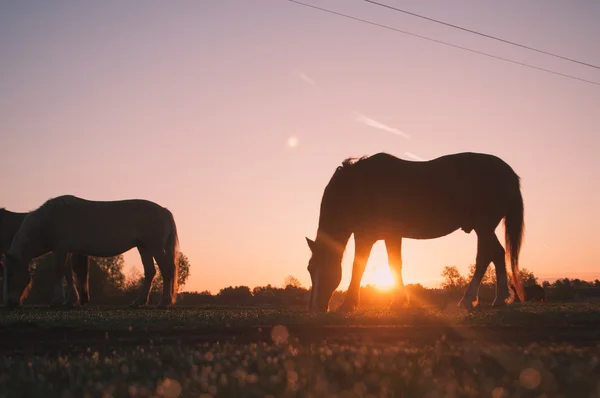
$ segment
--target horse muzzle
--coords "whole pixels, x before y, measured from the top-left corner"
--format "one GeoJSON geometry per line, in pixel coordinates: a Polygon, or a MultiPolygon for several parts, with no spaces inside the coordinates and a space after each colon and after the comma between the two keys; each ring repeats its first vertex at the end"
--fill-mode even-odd
{"type": "Polygon", "coordinates": [[[22,305],[22,300],[18,297],[12,295],[8,295],[5,299],[5,308],[10,309],[17,309],[21,307],[22,305]]]}

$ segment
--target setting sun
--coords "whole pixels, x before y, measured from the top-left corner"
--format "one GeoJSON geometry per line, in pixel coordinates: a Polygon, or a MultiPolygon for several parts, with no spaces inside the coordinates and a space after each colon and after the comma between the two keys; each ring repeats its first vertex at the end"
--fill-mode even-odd
{"type": "Polygon", "coordinates": [[[366,284],[374,285],[378,288],[383,289],[390,289],[395,286],[395,282],[392,274],[387,264],[377,264],[369,275],[365,275],[366,284]]]}
{"type": "Polygon", "coordinates": [[[361,284],[364,286],[369,285],[373,285],[381,289],[390,289],[394,287],[395,283],[393,275],[390,270],[388,264],[388,259],[384,241],[379,241],[373,246],[361,284]]]}

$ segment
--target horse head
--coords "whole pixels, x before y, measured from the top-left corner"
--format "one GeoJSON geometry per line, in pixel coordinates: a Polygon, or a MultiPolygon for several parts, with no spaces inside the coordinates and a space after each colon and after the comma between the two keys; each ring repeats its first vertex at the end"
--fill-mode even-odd
{"type": "Polygon", "coordinates": [[[28,263],[25,263],[9,253],[6,253],[3,267],[3,299],[6,308],[17,308],[21,306],[22,300],[26,298],[29,292],[31,285],[31,276],[28,267],[28,263]]]}
{"type": "Polygon", "coordinates": [[[312,254],[307,268],[311,277],[312,286],[309,305],[309,311],[315,311],[326,312],[329,307],[329,302],[335,290],[339,285],[341,281],[341,256],[336,255],[338,250],[325,242],[317,240],[316,242],[306,238],[307,242],[312,254]]]}

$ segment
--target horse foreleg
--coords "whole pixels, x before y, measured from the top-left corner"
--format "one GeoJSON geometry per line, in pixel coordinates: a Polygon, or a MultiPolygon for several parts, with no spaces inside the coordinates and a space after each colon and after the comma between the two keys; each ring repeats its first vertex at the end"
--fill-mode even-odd
{"type": "Polygon", "coordinates": [[[73,264],[72,261],[66,261],[64,269],[65,273],[64,273],[66,281],[67,287],[67,297],[64,303],[64,307],[75,307],[80,305],[80,299],[77,288],[75,284],[73,264]]]}
{"type": "Polygon", "coordinates": [[[358,306],[360,297],[360,285],[371,250],[375,240],[370,238],[355,234],[355,253],[352,272],[352,277],[343,302],[337,310],[346,312],[355,310],[358,306]]]}
{"type": "Polygon", "coordinates": [[[493,250],[493,256],[492,260],[494,264],[496,276],[496,296],[493,303],[493,307],[500,307],[506,305],[506,301],[510,296],[506,268],[505,251],[494,233],[491,245],[491,250],[493,250]]]}
{"type": "Polygon", "coordinates": [[[90,301],[89,288],[89,256],[77,253],[70,253],[70,260],[72,267],[77,279],[78,285],[80,302],[82,305],[86,304],[90,301]]]}
{"type": "Polygon", "coordinates": [[[493,247],[491,244],[491,238],[489,234],[482,234],[478,232],[476,263],[475,272],[463,296],[458,305],[470,310],[474,308],[473,302],[477,299],[481,281],[493,257],[493,247]]]}
{"type": "Polygon", "coordinates": [[[61,307],[65,301],[65,292],[63,284],[63,278],[65,275],[65,270],[68,253],[64,252],[54,252],[55,259],[54,260],[55,278],[53,292],[53,297],[50,306],[53,308],[61,307]]]}
{"type": "Polygon", "coordinates": [[[153,255],[145,249],[138,248],[143,265],[144,269],[144,279],[142,285],[140,296],[130,305],[134,307],[145,306],[149,303],[149,296],[152,285],[156,272],[153,255]]]}
{"type": "Polygon", "coordinates": [[[402,238],[396,238],[392,239],[386,239],[385,242],[388,258],[389,267],[395,279],[395,284],[394,295],[391,306],[397,308],[407,306],[409,302],[409,294],[403,282],[402,269],[402,238]]]}

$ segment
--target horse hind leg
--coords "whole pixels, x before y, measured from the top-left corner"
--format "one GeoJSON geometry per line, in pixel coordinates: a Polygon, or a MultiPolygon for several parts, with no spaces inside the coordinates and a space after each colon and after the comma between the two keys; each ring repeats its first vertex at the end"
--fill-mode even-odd
{"type": "Polygon", "coordinates": [[[460,301],[458,305],[470,310],[474,308],[473,302],[477,299],[481,281],[489,265],[493,258],[494,248],[492,236],[495,236],[494,231],[488,232],[481,232],[476,230],[478,236],[476,262],[475,271],[473,276],[466,289],[463,297],[460,301]]]}
{"type": "Polygon", "coordinates": [[[162,276],[163,284],[163,292],[161,300],[158,306],[164,308],[175,304],[176,296],[175,288],[176,268],[174,257],[165,251],[162,251],[154,256],[156,260],[162,276]]]}
{"type": "Polygon", "coordinates": [[[394,294],[391,305],[392,308],[399,308],[408,306],[410,299],[408,291],[405,286],[403,281],[402,270],[403,263],[402,260],[402,238],[385,239],[386,250],[388,255],[389,268],[395,278],[394,294]]]}
{"type": "Polygon", "coordinates": [[[496,296],[493,303],[493,307],[505,307],[510,296],[508,285],[508,281],[506,269],[505,251],[495,234],[493,234],[493,238],[491,238],[490,249],[492,252],[492,260],[494,264],[496,277],[496,296]]]}
{"type": "Polygon", "coordinates": [[[144,270],[144,278],[142,284],[140,296],[130,305],[133,307],[139,307],[148,305],[150,292],[154,278],[156,274],[156,271],[154,263],[154,259],[151,253],[147,249],[138,247],[138,249],[143,264],[144,270]]]}

